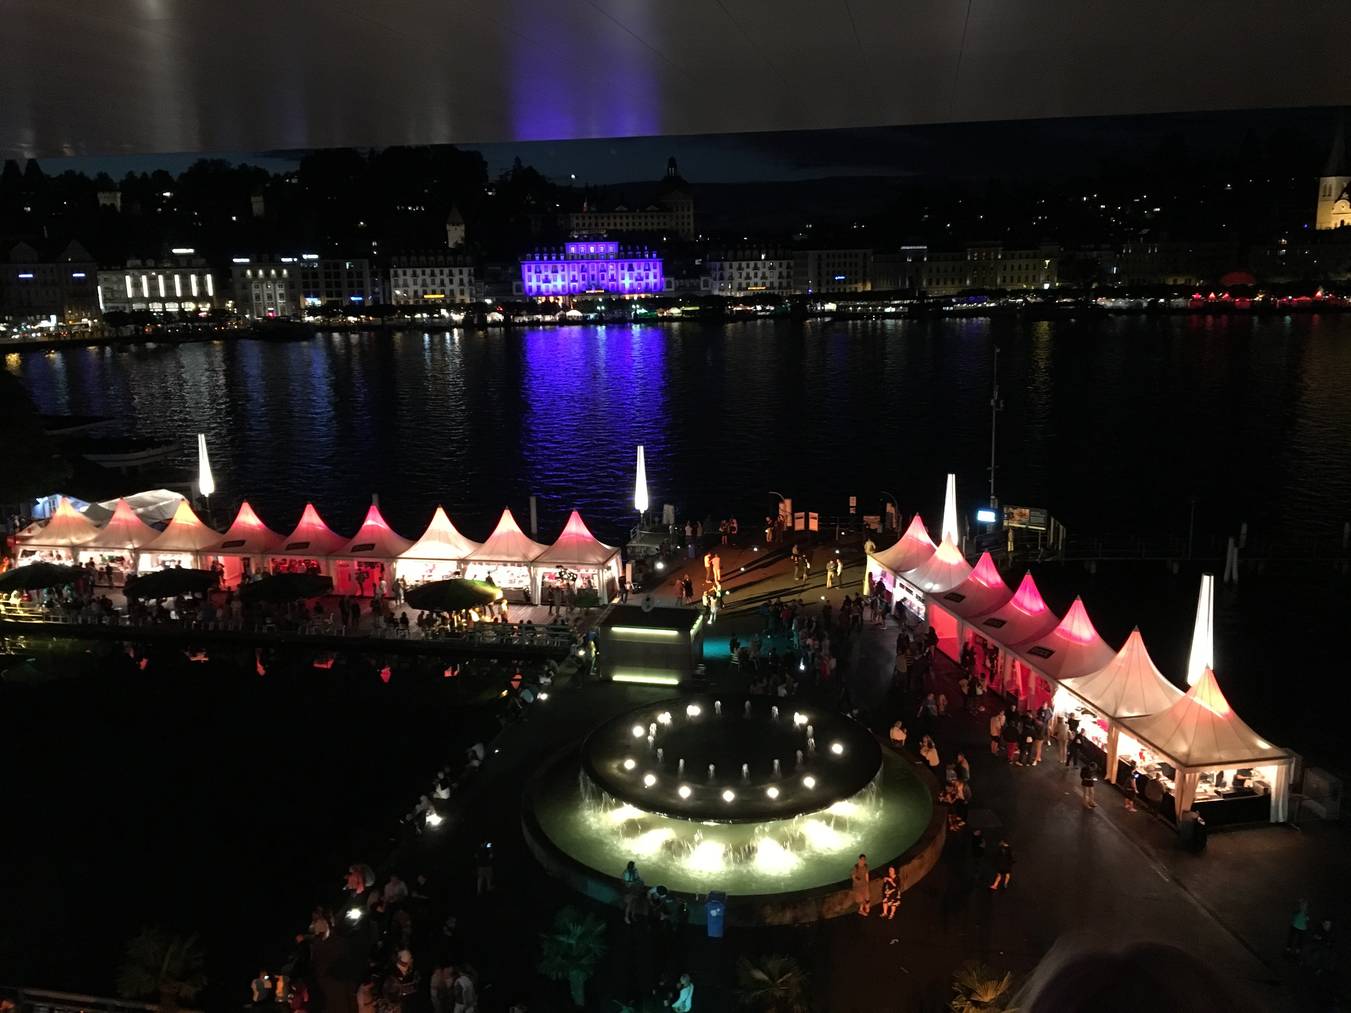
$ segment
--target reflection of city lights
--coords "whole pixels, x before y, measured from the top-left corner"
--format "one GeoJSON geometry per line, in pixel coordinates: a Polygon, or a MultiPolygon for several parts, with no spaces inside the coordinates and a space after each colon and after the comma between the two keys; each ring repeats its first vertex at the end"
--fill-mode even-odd
{"type": "Polygon", "coordinates": [[[839,742],[833,742],[830,746],[830,751],[837,756],[843,754],[844,750],[843,744],[839,742]]]}
{"type": "Polygon", "coordinates": [[[802,780],[802,784],[808,789],[814,789],[816,785],[816,779],[811,775],[807,775],[802,780]]]}
{"type": "Polygon", "coordinates": [[[678,795],[683,799],[690,798],[691,792],[690,786],[681,784],[678,789],[678,795]]]}
{"type": "Polygon", "coordinates": [[[657,780],[656,775],[649,773],[644,775],[643,782],[646,787],[650,787],[654,786],[657,780]]]}
{"type": "Polygon", "coordinates": [[[608,812],[608,816],[611,822],[616,824],[625,822],[632,819],[637,819],[645,815],[642,811],[631,805],[625,804],[616,807],[608,812]]]}
{"type": "Polygon", "coordinates": [[[736,797],[734,791],[729,788],[723,791],[721,796],[724,802],[730,803],[734,801],[736,797]]]}
{"type": "Polygon", "coordinates": [[[626,758],[623,762],[623,766],[626,771],[632,771],[636,766],[636,761],[632,758],[626,758]]]}
{"type": "Polygon", "coordinates": [[[756,868],[763,873],[771,875],[783,875],[795,869],[800,863],[800,859],[773,838],[767,836],[758,841],[754,860],[756,868]]]}
{"type": "Polygon", "coordinates": [[[766,789],[767,796],[771,799],[777,799],[779,795],[779,791],[777,787],[771,786],[766,789]]]}
{"type": "Polygon", "coordinates": [[[642,738],[646,733],[646,731],[642,725],[634,725],[631,730],[634,738],[642,738]]]}
{"type": "Polygon", "coordinates": [[[699,872],[721,872],[725,867],[725,848],[722,843],[711,840],[705,840],[696,845],[686,858],[686,864],[691,870],[699,872]]]}
{"type": "Polygon", "coordinates": [[[701,707],[696,704],[691,704],[687,706],[686,711],[687,716],[691,718],[697,717],[701,712],[701,707]]]}
{"type": "Polygon", "coordinates": [[[656,828],[645,832],[625,842],[625,848],[633,854],[640,856],[650,856],[656,854],[661,848],[663,844],[674,836],[674,831],[669,828],[656,828]]]}

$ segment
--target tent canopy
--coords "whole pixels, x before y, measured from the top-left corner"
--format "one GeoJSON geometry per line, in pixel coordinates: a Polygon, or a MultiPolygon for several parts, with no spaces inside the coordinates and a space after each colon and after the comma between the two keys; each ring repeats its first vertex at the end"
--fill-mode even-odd
{"type": "Polygon", "coordinates": [[[68,498],[62,496],[50,520],[43,526],[30,525],[20,536],[22,544],[29,547],[58,547],[67,548],[87,543],[97,535],[98,529],[92,521],[74,507],[68,498]]]}
{"type": "Polygon", "coordinates": [[[402,554],[402,558],[417,560],[452,561],[462,560],[479,548],[480,544],[467,538],[457,530],[443,508],[438,505],[431,521],[421,537],[402,554]]]}
{"type": "Polygon", "coordinates": [[[282,536],[265,525],[246,499],[241,504],[234,520],[214,550],[232,555],[258,555],[277,550],[283,543],[282,536]]]}
{"type": "Polygon", "coordinates": [[[509,509],[504,510],[495,529],[486,541],[467,557],[471,561],[478,561],[505,563],[530,563],[545,551],[546,547],[525,535],[509,509]]]}
{"type": "Polygon", "coordinates": [[[602,567],[617,555],[619,549],[601,543],[590,531],[582,519],[578,511],[574,510],[558,539],[534,560],[538,564],[554,564],[590,567],[602,567]]]}
{"type": "Polygon", "coordinates": [[[180,501],[172,517],[162,533],[145,547],[147,552],[199,552],[214,546],[220,541],[220,533],[206,526],[197,516],[186,499],[180,501]]]}
{"type": "Polygon", "coordinates": [[[969,620],[995,610],[1009,601],[1013,595],[1000,575],[991,555],[987,552],[982,554],[977,563],[965,580],[948,591],[934,595],[931,601],[943,610],[960,618],[969,620]]]}
{"type": "Polygon", "coordinates": [[[1121,722],[1131,735],[1172,760],[1179,768],[1200,769],[1224,769],[1287,762],[1291,757],[1287,751],[1266,741],[1240,719],[1223,696],[1212,670],[1208,668],[1190,690],[1165,710],[1154,714],[1126,719],[1121,722]]]}
{"type": "Polygon", "coordinates": [[[307,503],[295,528],[284,540],[281,546],[271,554],[278,555],[294,555],[314,558],[332,555],[346,545],[347,539],[332,531],[325,523],[312,503],[307,503]]]}
{"type": "Polygon", "coordinates": [[[1116,654],[1097,633],[1080,598],[1076,597],[1070,608],[1060,622],[1049,634],[1022,648],[1018,652],[1028,664],[1044,675],[1056,680],[1088,674],[1099,670],[1111,662],[1116,654]]]}
{"type": "Polygon", "coordinates": [[[361,526],[353,537],[333,555],[346,558],[392,559],[403,554],[413,545],[412,541],[394,532],[385,521],[376,504],[372,503],[361,526]]]}
{"type": "Polygon", "coordinates": [[[1107,665],[1089,674],[1067,679],[1064,685],[1081,699],[1108,717],[1116,719],[1141,716],[1165,711],[1182,697],[1183,693],[1160,672],[1150,658],[1138,627],[1132,632],[1121,649],[1107,665]]]}
{"type": "Polygon", "coordinates": [[[138,549],[148,544],[159,536],[160,532],[146,524],[137,514],[127,499],[118,499],[111,515],[107,522],[87,544],[88,548],[125,549],[138,549]]]}
{"type": "Polygon", "coordinates": [[[936,551],[914,569],[902,572],[898,575],[910,584],[929,594],[936,594],[950,590],[965,581],[972,571],[972,567],[966,561],[961,551],[946,537],[936,551]]]}
{"type": "Polygon", "coordinates": [[[1005,647],[1012,647],[1046,635],[1058,625],[1059,620],[1044,602],[1030,572],[1026,573],[1013,597],[1004,605],[978,620],[976,624],[982,634],[991,637],[1005,647]]]}
{"type": "MultiPolygon", "coordinates": [[[[156,489],[136,493],[123,497],[136,515],[148,525],[166,524],[172,517],[181,501],[185,498],[182,494],[165,489],[156,489]]],[[[91,519],[101,524],[110,518],[119,500],[108,500],[89,504],[84,513],[91,519]]]]}
{"type": "Polygon", "coordinates": [[[929,535],[921,517],[916,514],[906,531],[897,542],[883,551],[873,554],[874,561],[894,573],[900,573],[914,569],[936,552],[936,547],[929,535]]]}

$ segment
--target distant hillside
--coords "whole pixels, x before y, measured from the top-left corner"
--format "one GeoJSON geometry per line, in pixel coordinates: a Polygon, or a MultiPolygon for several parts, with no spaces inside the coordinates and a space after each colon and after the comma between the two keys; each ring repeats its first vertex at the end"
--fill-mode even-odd
{"type": "Polygon", "coordinates": [[[801,181],[691,184],[698,228],[703,235],[732,237],[737,233],[786,236],[810,223],[847,227],[853,221],[877,216],[894,208],[908,188],[913,188],[918,179],[912,176],[861,176],[857,177],[832,177],[801,181]]]}

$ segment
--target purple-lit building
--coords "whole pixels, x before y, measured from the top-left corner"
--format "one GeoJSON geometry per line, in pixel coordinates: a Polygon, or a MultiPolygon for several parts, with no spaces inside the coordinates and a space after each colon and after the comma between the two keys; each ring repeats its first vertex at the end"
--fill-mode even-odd
{"type": "Polygon", "coordinates": [[[577,240],[566,243],[563,250],[541,250],[521,261],[522,293],[531,297],[557,297],[602,292],[619,295],[660,293],[667,290],[662,261],[653,251],[645,249],[621,249],[618,242],[601,240],[577,240]]]}

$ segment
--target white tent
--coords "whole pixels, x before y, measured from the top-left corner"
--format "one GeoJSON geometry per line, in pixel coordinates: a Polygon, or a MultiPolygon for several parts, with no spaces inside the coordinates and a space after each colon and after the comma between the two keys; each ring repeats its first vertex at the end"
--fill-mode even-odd
{"type": "Polygon", "coordinates": [[[78,550],[77,561],[81,563],[93,562],[100,572],[96,579],[101,580],[110,572],[113,585],[124,583],[127,575],[136,572],[138,551],[160,536],[160,532],[143,521],[126,499],[118,499],[106,523],[98,530],[94,538],[82,545],[78,550]]]}
{"type": "Polygon", "coordinates": [[[280,547],[266,554],[266,559],[273,570],[328,573],[328,556],[343,548],[348,540],[331,530],[326,524],[312,503],[307,503],[295,528],[284,540],[280,547]]]}
{"type": "Polygon", "coordinates": [[[562,585],[559,575],[560,568],[576,571],[580,579],[579,589],[594,588],[601,602],[607,602],[618,587],[620,549],[601,543],[590,531],[575,509],[557,540],[536,557],[533,564],[536,576],[537,601],[541,599],[545,584],[562,585]]]}
{"type": "Polygon", "coordinates": [[[142,572],[150,571],[169,566],[180,566],[186,568],[195,568],[201,565],[204,552],[218,543],[221,538],[220,533],[204,524],[192,509],[187,500],[181,500],[173,516],[161,534],[143,548],[138,559],[138,569],[142,572]]]}
{"type": "Polygon", "coordinates": [[[505,591],[512,590],[528,595],[533,585],[531,563],[547,548],[525,535],[509,509],[504,509],[496,527],[487,540],[467,557],[466,576],[471,579],[490,580],[505,591]]]}
{"type": "Polygon", "coordinates": [[[218,559],[224,568],[223,581],[224,586],[232,586],[246,579],[250,573],[263,571],[265,554],[281,548],[284,537],[266,526],[247,501],[242,501],[233,522],[218,542],[203,558],[207,565],[218,559]]]}
{"type": "Polygon", "coordinates": [[[1269,820],[1282,823],[1287,817],[1290,769],[1294,759],[1291,753],[1265,740],[1238,717],[1222,694],[1212,670],[1207,668],[1193,686],[1167,709],[1153,714],[1122,719],[1121,724],[1128,734],[1167,760],[1177,770],[1174,784],[1175,810],[1178,815],[1193,808],[1201,773],[1256,768],[1269,768],[1270,808],[1269,820]]]}
{"type": "Polygon", "coordinates": [[[1001,646],[999,669],[995,680],[996,686],[1014,692],[1019,698],[1025,698],[1030,706],[1035,706],[1034,694],[1037,687],[1027,666],[1012,649],[1046,636],[1058,625],[1059,619],[1043,600],[1030,572],[1025,575],[1013,597],[1001,607],[975,621],[974,628],[983,636],[1001,646]]]}
{"type": "MultiPolygon", "coordinates": [[[[165,524],[171,519],[178,507],[179,503],[186,498],[181,494],[164,488],[139,492],[123,497],[137,517],[149,525],[165,524]]],[[[108,500],[89,504],[84,512],[93,521],[100,524],[107,523],[120,500],[108,500]]]]}
{"type": "Polygon", "coordinates": [[[893,604],[899,600],[909,611],[922,618],[925,614],[925,606],[922,597],[914,594],[912,590],[897,579],[898,574],[915,568],[934,555],[936,548],[926,529],[922,519],[917,513],[899,541],[881,552],[869,554],[866,567],[864,593],[871,593],[872,585],[880,578],[885,586],[890,590],[893,604]]]}
{"type": "Polygon", "coordinates": [[[18,562],[22,564],[42,560],[53,562],[71,563],[75,561],[77,547],[87,544],[97,535],[98,529],[92,521],[76,509],[66,497],[61,497],[51,519],[44,524],[33,523],[17,535],[18,562]]]}
{"type": "Polygon", "coordinates": [[[335,592],[339,594],[375,594],[383,580],[387,594],[392,586],[394,561],[414,545],[412,541],[394,532],[382,516],[376,503],[372,503],[359,529],[353,537],[332,554],[330,566],[335,592]]]}
{"type": "Polygon", "coordinates": [[[1092,623],[1080,598],[1076,597],[1067,613],[1050,633],[1017,649],[1017,654],[1040,674],[1055,682],[1095,672],[1111,662],[1116,652],[1100,637],[1092,623]]]}
{"type": "Polygon", "coordinates": [[[481,546],[459,532],[442,507],[438,506],[426,530],[395,562],[395,574],[411,584],[450,578],[460,571],[464,560],[481,546]]]}
{"type": "Polygon", "coordinates": [[[954,588],[963,582],[972,573],[972,568],[952,541],[945,537],[937,550],[916,568],[899,573],[898,577],[923,593],[928,597],[954,588]]]}
{"type": "Polygon", "coordinates": [[[979,618],[997,609],[1009,601],[1012,594],[999,573],[990,554],[982,553],[976,565],[962,582],[947,591],[928,595],[928,622],[934,628],[939,640],[939,647],[955,660],[959,659],[962,646],[970,640],[975,623],[979,618]]]}

